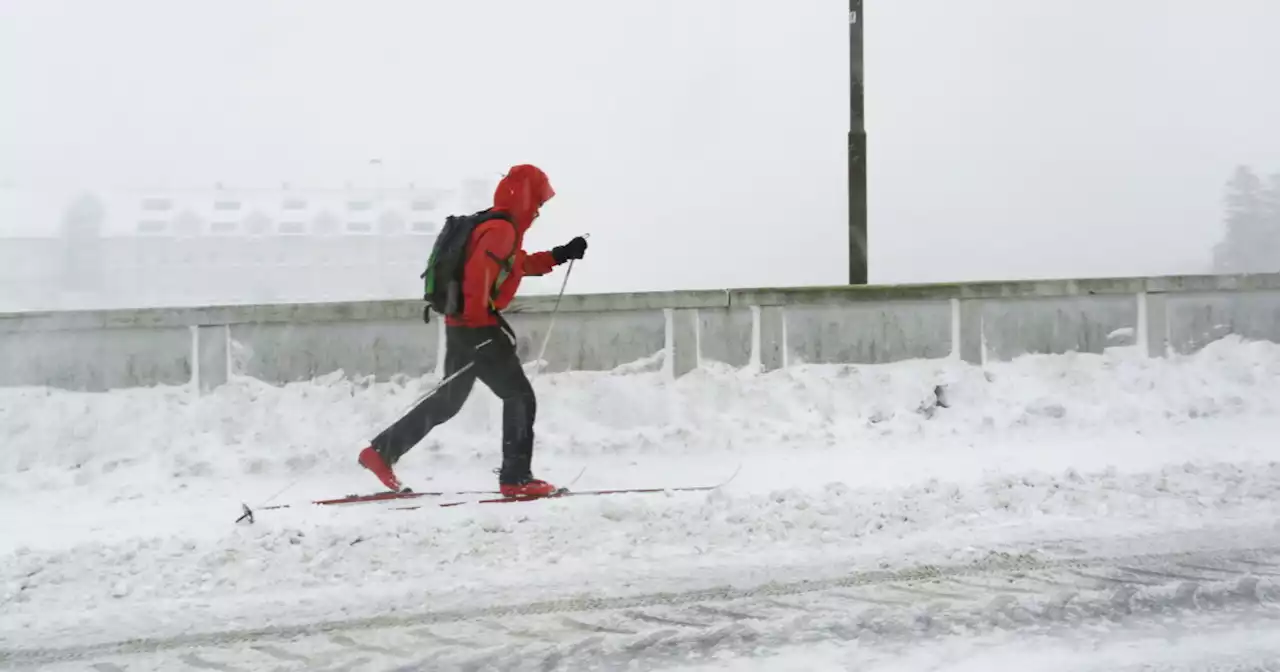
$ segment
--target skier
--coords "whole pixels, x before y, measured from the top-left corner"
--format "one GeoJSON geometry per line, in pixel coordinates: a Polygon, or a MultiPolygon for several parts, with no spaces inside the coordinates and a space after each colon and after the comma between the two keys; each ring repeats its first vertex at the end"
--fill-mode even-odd
{"type": "Polygon", "coordinates": [[[535,394],[517,355],[515,333],[498,312],[508,307],[524,276],[539,276],[572,259],[582,259],[588,244],[582,236],[547,251],[526,254],[522,246],[524,234],[540,214],[540,207],[555,195],[546,174],[534,165],[514,165],[495,188],[493,207],[476,215],[482,220],[469,235],[463,263],[462,308],[457,315],[446,315],[445,377],[458,374],[377,436],[359,453],[358,462],[393,492],[403,488],[393,469],[396,462],[438,425],[452,418],[462,407],[478,378],[503,401],[502,464],[499,473],[500,493],[507,497],[546,496],[557,490],[553,485],[533,477],[531,468],[536,408],[535,394]]]}

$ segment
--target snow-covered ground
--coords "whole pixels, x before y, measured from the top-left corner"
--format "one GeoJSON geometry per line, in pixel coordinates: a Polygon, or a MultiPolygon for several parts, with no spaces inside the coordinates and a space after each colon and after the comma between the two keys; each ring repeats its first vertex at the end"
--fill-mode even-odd
{"type": "MultiPolygon", "coordinates": [[[[433,499],[321,509],[308,500],[378,489],[354,458],[367,439],[435,383],[430,378],[374,383],[331,378],[279,387],[242,379],[202,397],[177,387],[85,394],[39,389],[0,389],[0,662],[106,669],[447,669],[517,669],[534,656],[539,669],[658,669],[1102,669],[1097,650],[1131,665],[1176,660],[1148,642],[1169,638],[1172,620],[1204,619],[1184,647],[1243,655],[1231,642],[1280,638],[1273,607],[1280,570],[1280,452],[1280,345],[1227,338],[1188,358],[1147,359],[1121,348],[1104,355],[1035,356],[979,368],[952,361],[915,361],[883,366],[803,366],[765,373],[710,366],[669,383],[647,362],[614,372],[539,375],[537,474],[577,489],[710,484],[739,474],[720,491],[574,498],[507,505],[434,506],[433,499]],[[254,524],[236,523],[242,501],[257,510],[254,524]],[[1030,617],[1002,623],[1009,599],[1030,617]],[[1055,603],[1072,592],[1070,618],[1055,603]],[[1033,569],[1039,578],[1013,588],[1033,569]]],[[[500,405],[480,387],[459,417],[408,454],[398,471],[415,490],[494,488],[500,405]]]]}
{"type": "Polygon", "coordinates": [[[803,670],[810,672],[873,670],[877,672],[931,670],[953,672],[990,672],[994,670],[1014,670],[1032,672],[1262,672],[1280,669],[1280,624],[1261,618],[1236,619],[1198,616],[1173,619],[1154,627],[1148,624],[1118,628],[1113,631],[1074,633],[1070,637],[1012,632],[994,636],[951,636],[925,642],[917,640],[893,647],[876,648],[846,643],[820,642],[800,647],[787,647],[755,658],[728,654],[711,661],[682,666],[682,672],[757,672],[761,670],[803,670]]]}

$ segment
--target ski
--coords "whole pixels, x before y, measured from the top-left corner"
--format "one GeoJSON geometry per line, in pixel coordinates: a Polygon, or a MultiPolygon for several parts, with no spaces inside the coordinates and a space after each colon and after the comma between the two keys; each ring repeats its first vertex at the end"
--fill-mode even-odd
{"type": "MultiPolygon", "coordinates": [[[[598,489],[576,491],[566,487],[547,495],[522,497],[503,497],[473,500],[461,500],[438,503],[438,507],[445,508],[471,504],[511,503],[535,501],[546,499],[553,499],[565,497],[598,496],[621,494],[647,494],[702,491],[712,491],[721,488],[735,479],[741,468],[740,463],[733,473],[727,478],[719,483],[708,485],[664,487],[598,489]]],[[[392,507],[398,510],[414,510],[421,506],[409,506],[407,507],[392,507]]]]}
{"type": "MultiPolygon", "coordinates": [[[[444,508],[469,504],[510,503],[567,497],[598,496],[616,494],[646,494],[676,492],[707,491],[720,488],[716,485],[669,487],[601,489],[576,491],[563,488],[549,495],[522,497],[504,497],[474,500],[460,500],[440,503],[436,506],[444,508]]],[[[420,508],[416,507],[393,507],[399,509],[407,509],[420,508]]]]}
{"type": "MultiPolygon", "coordinates": [[[[491,490],[431,491],[386,491],[374,493],[348,495],[343,497],[311,501],[313,505],[325,506],[415,499],[423,497],[441,497],[445,495],[482,495],[482,499],[462,499],[436,503],[439,508],[448,508],[471,504],[515,503],[572,497],[712,491],[723,487],[734,480],[741,469],[741,462],[729,477],[718,483],[706,485],[596,489],[590,490],[574,490],[569,487],[562,487],[549,495],[508,497],[498,496],[500,492],[491,490]]],[[[284,504],[260,507],[252,509],[242,502],[242,514],[235,522],[247,521],[252,524],[258,511],[291,508],[297,504],[284,504]]],[[[396,510],[414,510],[424,506],[420,505],[391,507],[396,510]]],[[[585,466],[569,484],[576,483],[585,471],[585,466]]]]}
{"type": "MultiPolygon", "coordinates": [[[[326,506],[412,499],[423,497],[442,497],[446,495],[469,495],[500,496],[500,490],[452,490],[416,491],[406,488],[400,491],[385,491],[361,494],[349,494],[343,497],[315,500],[309,503],[313,505],[326,506]]],[[[289,503],[251,508],[242,502],[242,512],[236,523],[246,520],[253,524],[255,512],[293,508],[299,503],[289,503]]],[[[579,480],[586,470],[585,465],[570,482],[570,486],[579,480]]]]}
{"type": "MultiPolygon", "coordinates": [[[[372,502],[402,499],[413,499],[421,497],[440,497],[448,495],[494,495],[501,494],[496,490],[463,490],[415,491],[407,488],[400,491],[386,491],[362,494],[350,494],[343,497],[315,500],[309,503],[315,505],[333,505],[372,502]]],[[[287,503],[275,505],[255,507],[255,511],[287,509],[295,507],[298,503],[287,503]]]]}
{"type": "MultiPolygon", "coordinates": [[[[314,501],[313,504],[321,506],[403,499],[414,499],[420,497],[435,497],[449,494],[458,495],[488,495],[499,494],[498,490],[470,490],[448,491],[424,491],[420,492],[409,489],[399,491],[389,491],[367,494],[351,494],[344,497],[314,501]]],[[[262,507],[268,509],[277,507],[262,507]]]]}
{"type": "MultiPolygon", "coordinates": [[[[471,490],[416,492],[407,489],[400,492],[388,491],[363,495],[350,495],[340,498],[313,501],[313,504],[326,506],[344,504],[405,499],[413,499],[424,496],[463,495],[486,495],[493,496],[500,495],[500,491],[494,490],[471,490]]],[[[577,482],[586,470],[585,465],[574,478],[570,481],[570,485],[577,482]]]]}

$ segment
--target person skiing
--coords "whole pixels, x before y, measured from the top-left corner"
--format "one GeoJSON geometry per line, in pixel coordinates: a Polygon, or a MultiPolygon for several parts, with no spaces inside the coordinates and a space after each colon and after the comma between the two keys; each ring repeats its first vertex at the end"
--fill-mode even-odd
{"type": "Polygon", "coordinates": [[[445,314],[446,347],[444,372],[447,382],[379,434],[358,454],[358,463],[371,472],[388,488],[398,492],[404,488],[393,470],[394,464],[436,427],[458,414],[478,378],[503,401],[502,460],[499,476],[500,493],[506,497],[546,496],[555,492],[555,486],[533,477],[531,467],[536,409],[535,393],[517,355],[515,333],[498,312],[508,307],[524,276],[542,276],[572,259],[582,259],[588,244],[581,235],[548,251],[525,253],[522,240],[543,206],[555,194],[545,173],[534,165],[525,164],[513,166],[494,189],[493,207],[474,216],[482,220],[468,236],[462,268],[462,309],[456,314],[445,314]]]}

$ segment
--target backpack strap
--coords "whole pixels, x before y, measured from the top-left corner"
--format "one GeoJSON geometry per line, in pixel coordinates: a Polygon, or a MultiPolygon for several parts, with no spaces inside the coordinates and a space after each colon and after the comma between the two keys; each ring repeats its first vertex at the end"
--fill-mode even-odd
{"type": "MultiPolygon", "coordinates": [[[[494,303],[501,285],[510,275],[513,270],[516,253],[519,247],[517,238],[513,236],[512,248],[505,257],[500,257],[490,251],[486,251],[487,255],[499,265],[499,271],[490,289],[490,295],[489,299],[490,309],[496,311],[494,303]]],[[[515,223],[507,213],[488,211],[483,211],[486,216],[480,223],[484,223],[493,219],[500,219],[509,223],[515,228],[515,223]]]]}

